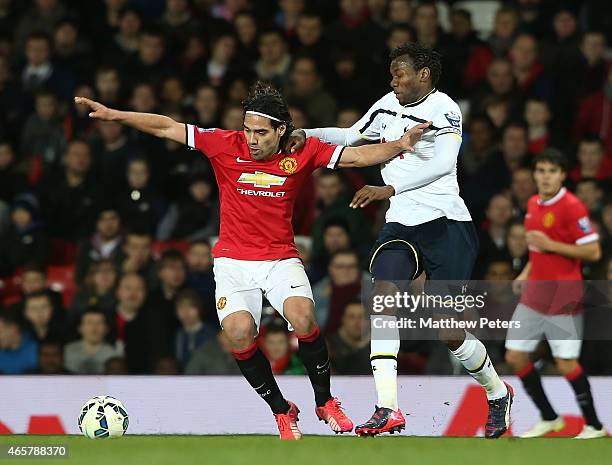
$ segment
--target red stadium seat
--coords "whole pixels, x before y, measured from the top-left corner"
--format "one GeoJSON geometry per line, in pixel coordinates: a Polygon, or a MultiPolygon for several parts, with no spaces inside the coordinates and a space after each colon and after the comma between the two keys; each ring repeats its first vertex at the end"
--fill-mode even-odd
{"type": "Polygon", "coordinates": [[[178,250],[184,254],[186,253],[191,245],[191,242],[187,240],[169,240],[165,241],[155,241],[153,244],[153,252],[155,257],[159,257],[165,250],[174,249],[178,250]]]}
{"type": "Polygon", "coordinates": [[[62,293],[63,303],[65,308],[69,307],[77,290],[77,286],[74,279],[74,275],[75,265],[66,265],[64,266],[49,266],[48,269],[47,276],[49,287],[53,290],[62,293]]]}
{"type": "Polygon", "coordinates": [[[49,265],[70,265],[75,263],[77,254],[78,246],[76,243],[59,239],[50,239],[50,250],[49,265]]]}
{"type": "Polygon", "coordinates": [[[0,294],[2,302],[7,307],[17,302],[21,299],[21,272],[17,272],[11,276],[8,276],[0,278],[0,294]]]}

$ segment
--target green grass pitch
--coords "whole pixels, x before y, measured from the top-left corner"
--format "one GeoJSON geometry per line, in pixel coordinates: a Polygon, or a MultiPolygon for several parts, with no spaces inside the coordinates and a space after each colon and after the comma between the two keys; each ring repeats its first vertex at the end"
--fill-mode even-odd
{"type": "Polygon", "coordinates": [[[364,464],[387,465],[457,465],[461,464],[478,465],[601,465],[612,464],[612,438],[581,441],[562,438],[548,438],[524,440],[505,438],[493,441],[480,438],[430,438],[399,436],[368,438],[307,436],[299,442],[281,442],[278,438],[269,436],[129,436],[117,439],[92,440],[78,436],[0,436],[0,445],[68,445],[69,459],[0,459],[0,465],[52,464],[107,465],[181,465],[185,464],[210,465],[359,465],[364,464]]]}

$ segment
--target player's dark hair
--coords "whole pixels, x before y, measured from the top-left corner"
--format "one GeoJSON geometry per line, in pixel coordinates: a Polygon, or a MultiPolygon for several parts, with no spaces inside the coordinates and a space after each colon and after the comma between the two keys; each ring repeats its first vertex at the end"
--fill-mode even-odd
{"type": "Polygon", "coordinates": [[[38,263],[32,263],[32,262],[24,265],[22,269],[22,274],[29,273],[27,272],[32,272],[44,275],[46,277],[47,274],[46,267],[38,263]]]}
{"type": "Polygon", "coordinates": [[[28,300],[37,298],[41,297],[45,297],[52,306],[53,303],[51,297],[47,291],[47,290],[43,289],[43,290],[36,291],[31,293],[24,297],[24,301],[28,301],[28,300]]]}
{"type": "Polygon", "coordinates": [[[50,36],[46,33],[42,31],[36,31],[34,32],[33,32],[27,36],[26,42],[28,42],[32,40],[45,40],[49,45],[51,44],[51,40],[50,36]]]}
{"type": "Polygon", "coordinates": [[[409,56],[413,69],[417,72],[424,68],[428,68],[430,70],[432,85],[435,86],[439,80],[442,71],[441,56],[438,52],[414,42],[412,42],[398,47],[391,51],[390,55],[390,59],[394,61],[404,56],[409,56]]]}
{"type": "Polygon", "coordinates": [[[560,151],[554,148],[547,148],[535,157],[533,161],[533,168],[535,169],[538,163],[549,163],[559,167],[563,172],[567,172],[568,162],[564,154],[560,151]]]}
{"type": "Polygon", "coordinates": [[[84,320],[86,315],[93,314],[101,315],[105,324],[108,326],[109,322],[108,321],[107,313],[100,308],[91,306],[93,307],[88,307],[81,315],[78,323],[82,323],[84,320]]]}
{"type": "Polygon", "coordinates": [[[348,222],[342,217],[338,216],[334,216],[325,222],[323,229],[324,233],[329,227],[340,227],[348,234],[350,239],[350,228],[348,222]]]}
{"type": "Polygon", "coordinates": [[[284,124],[286,125],[286,130],[280,141],[279,146],[284,147],[286,142],[294,128],[292,118],[289,111],[289,107],[283,95],[275,88],[271,85],[261,81],[257,81],[251,89],[249,94],[246,99],[242,101],[242,106],[245,111],[254,111],[266,114],[280,120],[281,121],[270,120],[271,126],[275,129],[284,124]]]}
{"type": "Polygon", "coordinates": [[[589,133],[580,139],[579,144],[585,143],[594,144],[598,144],[599,146],[602,150],[603,152],[604,146],[603,142],[599,136],[595,134],[589,133]]]}
{"type": "Polygon", "coordinates": [[[284,322],[277,320],[273,320],[267,325],[266,325],[264,337],[270,334],[283,334],[287,336],[289,335],[287,328],[284,322]]]}

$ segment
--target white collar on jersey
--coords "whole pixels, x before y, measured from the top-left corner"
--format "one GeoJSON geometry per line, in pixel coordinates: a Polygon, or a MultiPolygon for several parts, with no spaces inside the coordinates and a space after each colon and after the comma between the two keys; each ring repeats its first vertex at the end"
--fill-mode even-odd
{"type": "Polygon", "coordinates": [[[403,105],[405,107],[410,107],[415,106],[423,102],[429,96],[435,92],[436,92],[436,88],[434,87],[432,90],[419,99],[414,102],[403,105]]]}
{"type": "Polygon", "coordinates": [[[566,194],[567,190],[565,187],[562,187],[556,195],[551,198],[547,200],[543,201],[542,201],[539,197],[537,201],[538,205],[540,205],[547,206],[555,204],[557,202],[566,194]]]}

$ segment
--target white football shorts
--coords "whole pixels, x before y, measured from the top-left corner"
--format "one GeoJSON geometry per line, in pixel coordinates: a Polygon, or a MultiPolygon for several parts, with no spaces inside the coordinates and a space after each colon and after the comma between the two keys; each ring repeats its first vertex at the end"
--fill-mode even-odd
{"type": "MultiPolygon", "coordinates": [[[[284,303],[287,298],[295,296],[308,298],[314,302],[311,287],[301,260],[297,258],[261,261],[250,261],[221,257],[215,259],[213,268],[216,286],[216,308],[218,317],[221,324],[226,317],[238,311],[248,311],[252,316],[259,331],[262,309],[262,297],[265,296],[275,310],[284,318],[284,303]]],[[[288,321],[290,331],[291,326],[288,321]]]]}

